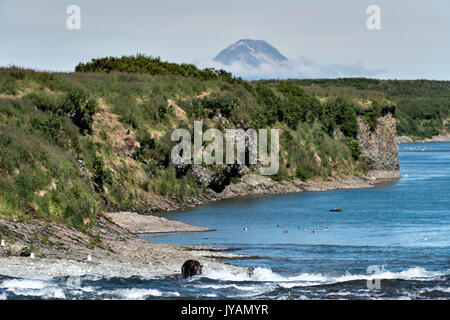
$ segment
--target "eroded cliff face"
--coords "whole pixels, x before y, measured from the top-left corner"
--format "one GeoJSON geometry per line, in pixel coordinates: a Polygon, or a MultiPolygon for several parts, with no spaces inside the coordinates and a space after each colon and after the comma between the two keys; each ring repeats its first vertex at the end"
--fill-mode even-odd
{"type": "Polygon", "coordinates": [[[362,156],[369,166],[369,175],[377,179],[396,179],[401,177],[398,159],[398,147],[396,143],[397,132],[395,118],[389,113],[377,119],[377,124],[374,130],[372,131],[368,124],[360,117],[358,120],[359,128],[357,139],[362,153],[362,156]]]}

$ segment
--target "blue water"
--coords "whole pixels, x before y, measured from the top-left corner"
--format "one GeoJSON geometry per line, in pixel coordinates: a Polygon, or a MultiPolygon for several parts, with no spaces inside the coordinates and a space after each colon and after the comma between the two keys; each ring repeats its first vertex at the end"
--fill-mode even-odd
{"type": "MultiPolygon", "coordinates": [[[[252,255],[260,258],[224,261],[232,264],[255,268],[252,275],[218,271],[205,266],[203,275],[189,281],[149,280],[138,278],[82,278],[83,286],[90,289],[74,293],[63,285],[67,279],[61,278],[52,280],[53,287],[61,288],[64,298],[98,299],[103,298],[153,298],[281,299],[450,299],[450,143],[400,145],[399,157],[403,179],[375,188],[291,194],[223,201],[192,210],[164,214],[168,218],[214,229],[210,232],[143,235],[145,239],[161,243],[198,244],[231,248],[233,253],[252,255]],[[340,207],[343,212],[335,213],[328,210],[340,207]],[[375,269],[375,276],[367,269],[375,269]]],[[[8,291],[11,285],[0,285],[0,294],[8,294],[7,298],[21,298],[8,291]]]]}
{"type": "Polygon", "coordinates": [[[282,285],[257,297],[308,298],[335,298],[393,297],[403,298],[450,297],[450,143],[400,144],[399,159],[403,178],[395,182],[376,188],[303,193],[225,201],[188,211],[167,214],[166,218],[215,229],[216,231],[205,233],[184,233],[151,235],[144,238],[163,243],[198,244],[235,248],[235,253],[264,257],[262,259],[228,261],[234,264],[259,268],[262,280],[279,279],[282,285]],[[367,290],[368,266],[378,266],[381,273],[380,290],[367,290]],[[342,213],[333,213],[328,210],[338,207],[342,209],[342,213]],[[297,278],[305,280],[297,287],[293,283],[297,278]],[[317,286],[326,291],[317,295],[317,286]],[[303,286],[312,281],[312,287],[303,286]]]}

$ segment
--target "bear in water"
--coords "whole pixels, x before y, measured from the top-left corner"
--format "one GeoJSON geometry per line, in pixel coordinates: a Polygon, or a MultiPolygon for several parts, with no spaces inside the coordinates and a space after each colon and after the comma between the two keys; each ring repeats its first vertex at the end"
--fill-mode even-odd
{"type": "Polygon", "coordinates": [[[194,260],[187,260],[183,265],[181,271],[182,276],[181,274],[182,279],[188,279],[192,277],[192,276],[199,275],[202,273],[202,267],[203,267],[198,261],[194,260]]]}

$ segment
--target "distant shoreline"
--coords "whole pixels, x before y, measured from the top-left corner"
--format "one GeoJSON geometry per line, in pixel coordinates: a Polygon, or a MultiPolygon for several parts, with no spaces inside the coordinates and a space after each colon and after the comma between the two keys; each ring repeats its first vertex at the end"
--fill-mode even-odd
{"type": "Polygon", "coordinates": [[[431,137],[433,138],[418,139],[414,140],[408,137],[404,136],[400,136],[396,138],[396,143],[399,144],[421,143],[435,143],[450,142],[450,134],[445,134],[447,135],[438,135],[431,137]]]}

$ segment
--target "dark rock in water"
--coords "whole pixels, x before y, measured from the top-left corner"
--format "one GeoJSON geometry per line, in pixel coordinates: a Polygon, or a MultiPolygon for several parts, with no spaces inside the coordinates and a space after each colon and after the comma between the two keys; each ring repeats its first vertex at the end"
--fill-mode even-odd
{"type": "Polygon", "coordinates": [[[0,257],[9,257],[11,255],[11,251],[8,249],[4,248],[0,248],[0,257]]]}
{"type": "Polygon", "coordinates": [[[199,275],[202,273],[202,267],[203,267],[198,261],[194,260],[187,260],[183,265],[181,271],[182,275],[182,279],[188,279],[192,277],[192,276],[199,275]]]}
{"type": "Polygon", "coordinates": [[[23,257],[29,257],[31,254],[31,249],[29,248],[23,248],[20,252],[20,256],[23,257]]]}
{"type": "Polygon", "coordinates": [[[342,212],[342,209],[338,208],[333,208],[335,209],[331,209],[330,212],[342,212]]]}

